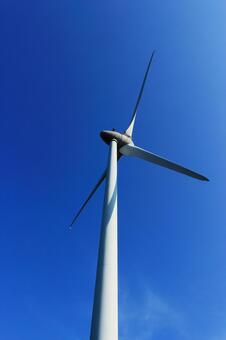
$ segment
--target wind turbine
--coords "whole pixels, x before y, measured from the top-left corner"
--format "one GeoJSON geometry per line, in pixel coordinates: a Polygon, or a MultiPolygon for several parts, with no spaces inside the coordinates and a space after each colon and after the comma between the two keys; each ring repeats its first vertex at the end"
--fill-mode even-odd
{"type": "Polygon", "coordinates": [[[89,195],[71,222],[70,229],[93,195],[106,177],[105,193],[102,216],[101,233],[100,237],[98,259],[94,299],[91,328],[90,340],[118,340],[118,258],[117,246],[117,161],[123,156],[137,157],[147,161],[178,172],[202,181],[208,181],[207,178],[201,175],[153,153],[145,150],[135,145],[132,139],[133,130],[139,104],[141,99],[148,74],[154,55],[153,51],[146,70],[142,84],[129,125],[125,132],[121,133],[114,130],[110,131],[106,130],[100,132],[100,135],[104,142],[109,145],[109,152],[107,169],[106,169],[89,195]]]}

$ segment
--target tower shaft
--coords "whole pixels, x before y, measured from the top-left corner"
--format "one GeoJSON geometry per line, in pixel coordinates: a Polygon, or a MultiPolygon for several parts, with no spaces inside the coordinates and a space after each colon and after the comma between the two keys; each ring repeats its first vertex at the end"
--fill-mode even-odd
{"type": "Polygon", "coordinates": [[[97,270],[94,301],[92,319],[90,340],[118,340],[118,258],[117,225],[117,144],[116,140],[112,140],[110,144],[108,162],[108,167],[105,191],[102,219],[101,231],[99,247],[97,270]]]}

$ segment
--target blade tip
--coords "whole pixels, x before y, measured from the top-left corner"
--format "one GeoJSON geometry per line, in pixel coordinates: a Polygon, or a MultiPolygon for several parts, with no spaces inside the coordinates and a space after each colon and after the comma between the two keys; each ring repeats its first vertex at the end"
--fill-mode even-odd
{"type": "Polygon", "coordinates": [[[200,178],[202,181],[206,181],[209,182],[210,181],[207,177],[203,176],[200,178]]]}
{"type": "Polygon", "coordinates": [[[154,57],[156,51],[155,48],[152,52],[150,60],[151,59],[154,57]]]}

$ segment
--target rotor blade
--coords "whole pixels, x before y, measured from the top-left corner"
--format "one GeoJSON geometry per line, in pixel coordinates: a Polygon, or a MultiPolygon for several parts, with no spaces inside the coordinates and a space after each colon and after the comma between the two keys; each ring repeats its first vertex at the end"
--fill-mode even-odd
{"type": "Polygon", "coordinates": [[[137,157],[142,159],[156,164],[167,168],[178,172],[194,178],[205,181],[209,181],[209,179],[199,174],[179,165],[168,160],[157,155],[140,148],[139,147],[129,144],[124,146],[119,150],[123,155],[137,157]]]}
{"type": "Polygon", "coordinates": [[[71,228],[74,223],[80,214],[94,194],[105,178],[107,173],[107,170],[105,170],[103,174],[100,178],[99,180],[83,204],[73,219],[69,227],[71,228]]]}
{"type": "Polygon", "coordinates": [[[131,120],[129,124],[129,126],[125,132],[128,136],[132,137],[133,129],[136,117],[137,110],[142,96],[145,84],[148,74],[150,67],[151,64],[154,56],[155,51],[153,51],[147,67],[144,78],[142,84],[136,104],[134,108],[134,109],[131,120]]]}

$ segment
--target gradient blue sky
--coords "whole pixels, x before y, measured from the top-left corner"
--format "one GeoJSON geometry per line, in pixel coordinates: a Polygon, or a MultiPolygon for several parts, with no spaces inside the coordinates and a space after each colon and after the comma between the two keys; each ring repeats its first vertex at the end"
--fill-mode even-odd
{"type": "Polygon", "coordinates": [[[103,192],[102,187],[79,219],[72,233],[68,232],[66,226],[101,173],[107,161],[107,148],[99,137],[100,130],[114,128],[124,130],[129,121],[147,63],[153,48],[156,53],[135,126],[134,141],[143,147],[202,173],[211,179],[209,183],[201,182],[138,160],[124,159],[119,163],[119,276],[120,340],[226,340],[226,207],[226,95],[226,8],[225,1],[181,1],[133,0],[117,1],[52,0],[24,1],[2,0],[0,6],[0,38],[1,43],[0,112],[1,165],[0,216],[0,340],[84,340],[89,338],[103,192]]]}

